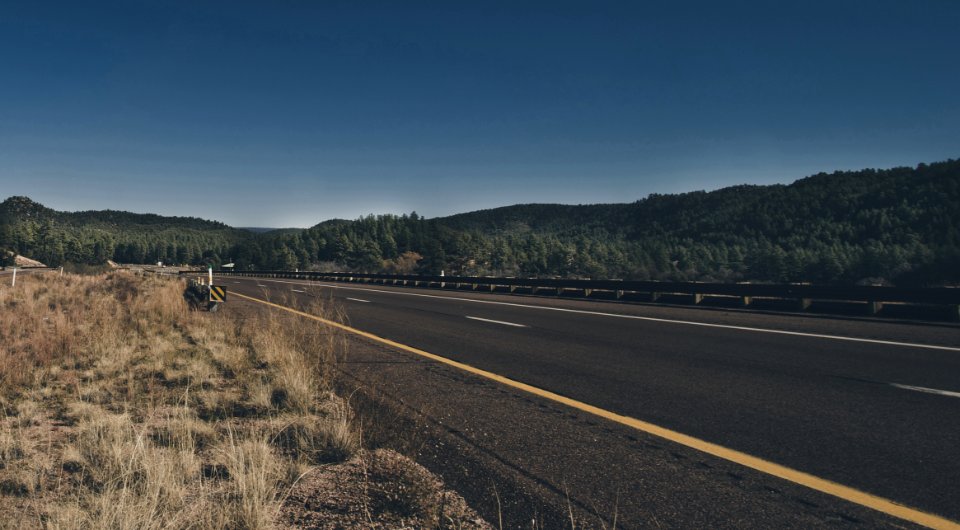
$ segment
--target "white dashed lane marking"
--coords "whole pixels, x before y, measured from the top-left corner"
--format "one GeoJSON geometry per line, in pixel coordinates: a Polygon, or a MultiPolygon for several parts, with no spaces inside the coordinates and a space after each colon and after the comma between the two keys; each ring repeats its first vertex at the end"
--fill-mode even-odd
{"type": "Polygon", "coordinates": [[[524,328],[529,326],[521,324],[514,323],[494,320],[477,317],[470,316],[466,316],[467,319],[503,325],[515,327],[519,327],[524,328]]]}
{"type": "Polygon", "coordinates": [[[924,387],[900,384],[896,383],[889,383],[891,386],[902,389],[918,392],[933,394],[951,397],[960,398],[960,392],[949,391],[924,387]]]}

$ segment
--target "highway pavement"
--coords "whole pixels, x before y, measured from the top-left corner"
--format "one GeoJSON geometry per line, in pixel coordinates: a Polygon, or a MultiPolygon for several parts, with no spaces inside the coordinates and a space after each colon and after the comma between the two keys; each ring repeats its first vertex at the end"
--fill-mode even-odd
{"type": "MultiPolygon", "coordinates": [[[[703,460],[732,469],[726,475],[753,477],[779,465],[870,495],[882,497],[949,521],[960,521],[960,326],[899,322],[603,302],[458,291],[224,276],[216,280],[233,292],[288,306],[303,306],[318,299],[341,308],[350,327],[579,402],[610,414],[594,419],[604,422],[622,415],[760,461],[759,467],[742,471],[721,452],[703,460]]],[[[625,510],[644,511],[643,504],[624,501],[622,521],[647,521],[625,510]]],[[[528,432],[527,445],[543,444],[549,433],[528,432]]],[[[891,524],[888,516],[879,514],[868,526],[891,524]]],[[[817,500],[819,507],[836,501],[840,513],[848,501],[817,500]]],[[[755,526],[779,525],[779,514],[755,526]]],[[[646,427],[641,433],[647,440],[659,436],[646,427]]],[[[549,477],[550,472],[527,468],[527,473],[549,477]]],[[[784,489],[779,479],[773,479],[773,489],[784,489]]],[[[578,474],[569,469],[555,472],[565,476],[578,474]]],[[[622,422],[613,429],[624,438],[622,422]]],[[[540,406],[554,398],[539,396],[540,406]]],[[[697,455],[696,445],[684,448],[697,455]]],[[[555,401],[548,406],[565,409],[555,401]]]]}

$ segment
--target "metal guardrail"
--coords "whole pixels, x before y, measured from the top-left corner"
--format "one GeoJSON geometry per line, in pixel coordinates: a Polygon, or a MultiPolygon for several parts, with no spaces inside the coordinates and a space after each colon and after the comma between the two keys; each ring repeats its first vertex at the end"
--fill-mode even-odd
{"type": "Polygon", "coordinates": [[[22,274],[57,271],[60,268],[44,267],[15,267],[9,266],[4,268],[0,268],[0,275],[13,275],[16,270],[16,274],[22,274]]]}
{"type": "Polygon", "coordinates": [[[576,294],[586,297],[596,297],[598,292],[607,293],[607,298],[639,300],[655,302],[665,295],[689,295],[695,304],[701,303],[704,297],[737,297],[743,306],[750,306],[754,298],[796,300],[798,310],[806,310],[814,300],[823,301],[866,302],[868,314],[877,314],[886,303],[914,304],[948,306],[952,309],[955,318],[960,318],[960,288],[941,287],[935,288],[908,288],[877,286],[834,286],[798,284],[712,283],[615,280],[579,280],[563,279],[401,275],[334,272],[244,271],[218,271],[220,275],[251,276],[329,281],[339,281],[396,285],[514,292],[518,289],[528,289],[533,295],[547,291],[557,295],[576,294]]]}
{"type": "Polygon", "coordinates": [[[0,268],[0,275],[10,276],[10,287],[16,287],[17,273],[24,274],[38,272],[48,272],[56,270],[56,269],[48,267],[18,267],[12,266],[10,267],[4,267],[0,268]]]}

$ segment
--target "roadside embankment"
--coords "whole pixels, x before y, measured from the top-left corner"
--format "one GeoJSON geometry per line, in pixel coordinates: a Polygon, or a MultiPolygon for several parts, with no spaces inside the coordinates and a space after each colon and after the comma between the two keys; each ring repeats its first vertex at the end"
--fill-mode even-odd
{"type": "MultiPolygon", "coordinates": [[[[187,310],[181,280],[119,271],[96,276],[35,276],[0,291],[0,528],[243,528],[352,526],[488,528],[456,494],[446,490],[437,478],[395,452],[363,450],[361,428],[348,401],[333,393],[333,374],[344,344],[338,335],[269,312],[227,311],[215,314],[187,310]]],[[[329,308],[318,305],[310,310],[336,319],[329,308]]]]}

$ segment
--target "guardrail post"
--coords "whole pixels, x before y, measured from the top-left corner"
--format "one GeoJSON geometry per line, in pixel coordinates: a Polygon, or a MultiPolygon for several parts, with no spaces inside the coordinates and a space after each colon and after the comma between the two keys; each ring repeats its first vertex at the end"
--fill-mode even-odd
{"type": "Polygon", "coordinates": [[[511,285],[510,287],[509,285],[509,291],[510,293],[514,293],[516,289],[516,287],[515,285],[511,285]]]}
{"type": "Polygon", "coordinates": [[[584,297],[590,297],[592,293],[592,289],[586,288],[584,290],[584,297]]]}
{"type": "Polygon", "coordinates": [[[490,292],[494,292],[496,287],[496,285],[492,284],[490,284],[489,287],[490,292]]]}
{"type": "Polygon", "coordinates": [[[623,297],[624,293],[624,291],[622,290],[616,290],[615,293],[615,299],[619,300],[620,299],[623,297]]]}
{"type": "Polygon", "coordinates": [[[802,311],[807,310],[810,306],[812,302],[813,301],[809,298],[802,298],[798,300],[798,307],[800,311],[802,311]]]}
{"type": "Polygon", "coordinates": [[[952,320],[956,321],[960,321],[960,305],[955,305],[954,307],[953,305],[952,316],[952,320]]]}
{"type": "Polygon", "coordinates": [[[876,315],[881,311],[883,307],[883,303],[878,301],[869,301],[867,304],[867,310],[869,315],[876,315]]]}
{"type": "Polygon", "coordinates": [[[749,307],[752,303],[752,298],[754,297],[748,296],[742,296],[741,299],[741,303],[743,307],[749,307]]]}
{"type": "Polygon", "coordinates": [[[556,295],[558,296],[562,296],[565,291],[565,289],[561,287],[558,287],[556,290],[556,295]]]}
{"type": "Polygon", "coordinates": [[[661,293],[657,292],[650,292],[649,297],[649,301],[652,302],[656,302],[660,299],[661,293]]]}
{"type": "Polygon", "coordinates": [[[702,294],[695,293],[694,295],[693,293],[693,301],[694,305],[699,305],[703,300],[704,295],[702,294]]]}

